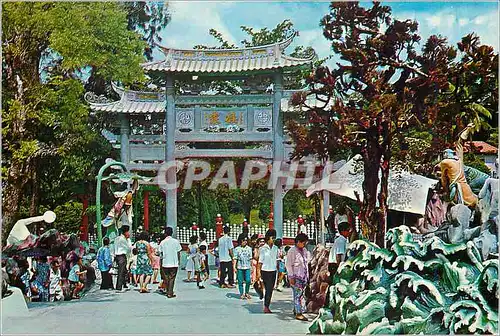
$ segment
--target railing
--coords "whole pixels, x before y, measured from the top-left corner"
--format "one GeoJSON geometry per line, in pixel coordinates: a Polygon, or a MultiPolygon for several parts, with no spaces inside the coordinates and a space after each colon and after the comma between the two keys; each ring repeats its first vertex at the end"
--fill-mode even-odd
{"type": "MultiPolygon", "coordinates": [[[[205,232],[207,236],[207,242],[214,242],[216,239],[216,233],[214,229],[200,230],[194,230],[190,227],[177,227],[177,238],[181,244],[189,244],[189,238],[194,235],[199,236],[200,232],[205,232]]],[[[292,221],[288,220],[283,223],[283,238],[294,239],[298,231],[298,224],[296,220],[292,221]]],[[[315,222],[312,221],[306,224],[306,228],[307,234],[311,240],[318,241],[319,228],[315,222]]],[[[243,232],[243,224],[230,224],[231,231],[229,235],[235,242],[240,234],[243,232]]],[[[264,235],[268,229],[268,226],[251,225],[249,228],[249,236],[256,234],[264,235]]],[[[97,241],[97,236],[94,234],[89,234],[89,245],[95,244],[97,241]]],[[[131,232],[131,240],[135,242],[135,234],[131,232]]]]}
{"type": "MultiPolygon", "coordinates": [[[[289,220],[284,222],[283,229],[283,238],[294,239],[298,231],[298,224],[296,220],[292,221],[289,220]]],[[[194,235],[199,236],[200,230],[193,230],[190,228],[180,227],[177,231],[177,235],[180,242],[185,244],[189,242],[189,238],[194,235]]],[[[317,241],[318,228],[314,222],[306,223],[306,231],[310,239],[317,241]]],[[[239,224],[230,224],[231,230],[229,235],[235,242],[240,234],[243,232],[243,225],[239,224]]],[[[249,228],[249,236],[256,234],[263,234],[264,236],[269,227],[265,226],[251,225],[249,228]]],[[[203,230],[207,235],[207,241],[211,242],[216,240],[216,232],[212,229],[207,230],[203,230]]]]}

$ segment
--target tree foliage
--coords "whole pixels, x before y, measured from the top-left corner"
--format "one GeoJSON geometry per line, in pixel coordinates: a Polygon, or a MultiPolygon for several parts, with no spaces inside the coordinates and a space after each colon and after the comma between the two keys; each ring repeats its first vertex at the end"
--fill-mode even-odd
{"type": "Polygon", "coordinates": [[[408,160],[408,136],[411,131],[423,132],[428,127],[431,131],[431,144],[420,151],[420,158],[425,159],[427,150],[430,155],[452,141],[457,122],[483,121],[496,99],[487,88],[498,87],[497,67],[498,59],[491,47],[481,46],[474,35],[466,36],[458,46],[463,58],[457,61],[457,50],[449,45],[444,37],[432,36],[425,42],[421,52],[418,48],[421,38],[418,32],[418,22],[411,20],[396,20],[391,17],[391,8],[375,2],[371,8],[364,8],[356,2],[333,2],[330,6],[330,11],[321,21],[324,35],[331,43],[333,52],[341,58],[334,70],[322,65],[306,79],[311,92],[296,94],[292,99],[293,104],[306,106],[305,116],[308,124],[289,123],[288,127],[296,144],[296,156],[313,153],[323,158],[330,158],[339,150],[349,149],[362,155],[364,166],[363,199],[361,211],[362,229],[364,235],[382,246],[384,242],[385,222],[387,211],[387,188],[389,170],[393,159],[408,160]],[[310,95],[323,102],[323,106],[307,106],[305,98],[310,95]],[[464,90],[466,86],[473,87],[478,80],[480,88],[464,90]],[[472,66],[472,75],[465,73],[472,66]],[[380,182],[380,192],[376,191],[380,182]]]}
{"type": "Polygon", "coordinates": [[[111,150],[99,134],[99,130],[93,123],[87,106],[83,101],[83,78],[90,71],[107,80],[115,79],[126,83],[142,80],[143,76],[141,66],[145,45],[138,34],[127,29],[127,13],[119,3],[63,3],[18,2],[2,4],[3,16],[2,53],[3,58],[2,107],[3,129],[2,159],[4,184],[3,203],[4,233],[9,231],[12,224],[18,218],[20,207],[28,201],[31,215],[35,215],[41,202],[53,209],[84,189],[85,181],[92,182],[98,168],[111,150]]]}
{"type": "Polygon", "coordinates": [[[136,2],[123,2],[122,5],[125,9],[127,13],[128,25],[128,29],[132,31],[137,31],[141,33],[143,40],[148,44],[144,51],[144,55],[149,61],[153,60],[153,51],[158,43],[162,42],[161,31],[167,26],[171,19],[171,16],[168,10],[169,8],[167,2],[151,2],[140,1],[136,2]]]}

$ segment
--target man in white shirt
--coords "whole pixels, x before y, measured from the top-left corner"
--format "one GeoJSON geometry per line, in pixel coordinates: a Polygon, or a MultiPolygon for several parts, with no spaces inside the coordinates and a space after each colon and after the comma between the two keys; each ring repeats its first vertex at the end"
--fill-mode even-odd
{"type": "Polygon", "coordinates": [[[276,280],[278,251],[278,247],[274,245],[274,241],[276,238],[276,230],[270,228],[265,235],[265,245],[259,249],[259,259],[256,272],[256,281],[260,282],[262,278],[264,285],[265,292],[264,299],[264,313],[272,313],[270,309],[270,304],[276,280]]]}
{"type": "Polygon", "coordinates": [[[178,240],[172,237],[173,231],[172,227],[167,227],[165,231],[166,235],[165,239],[161,241],[159,248],[161,256],[161,262],[162,270],[161,275],[166,287],[166,294],[168,298],[172,298],[176,297],[174,291],[175,279],[178,271],[180,256],[180,252],[182,248],[178,240]]]}
{"type": "Polygon", "coordinates": [[[331,249],[329,255],[329,270],[331,277],[337,270],[339,264],[345,260],[346,252],[348,244],[347,238],[349,238],[350,234],[349,224],[346,222],[342,222],[338,224],[338,228],[340,235],[337,236],[331,249]]]}
{"type": "MultiPolygon", "coordinates": [[[[199,246],[206,246],[206,251],[209,251],[209,245],[206,240],[207,238],[207,236],[205,232],[200,232],[199,236],[200,240],[200,242],[199,246]]],[[[204,260],[205,264],[205,271],[207,274],[208,280],[209,278],[209,267],[208,256],[207,254],[204,260]]]]}
{"type": "Polygon", "coordinates": [[[223,227],[224,232],[224,236],[219,239],[218,245],[219,251],[220,269],[220,273],[219,286],[222,288],[235,288],[234,283],[233,255],[233,240],[229,235],[230,231],[230,227],[228,226],[223,227]],[[226,274],[228,277],[228,286],[226,286],[225,282],[226,274]]]}
{"type": "Polygon", "coordinates": [[[126,269],[127,261],[127,255],[131,253],[132,246],[129,239],[130,237],[129,226],[122,226],[121,230],[120,228],[121,234],[115,238],[114,245],[115,253],[115,259],[117,263],[118,267],[117,281],[116,286],[116,290],[121,292],[123,286],[123,289],[128,289],[126,283],[127,273],[126,269]]]}

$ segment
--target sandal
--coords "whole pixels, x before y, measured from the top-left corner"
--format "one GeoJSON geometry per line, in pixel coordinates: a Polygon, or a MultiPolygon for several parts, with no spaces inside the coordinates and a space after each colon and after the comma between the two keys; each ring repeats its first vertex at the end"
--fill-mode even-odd
{"type": "Polygon", "coordinates": [[[295,319],[302,321],[308,321],[308,319],[302,314],[297,314],[296,316],[295,314],[295,319]]]}

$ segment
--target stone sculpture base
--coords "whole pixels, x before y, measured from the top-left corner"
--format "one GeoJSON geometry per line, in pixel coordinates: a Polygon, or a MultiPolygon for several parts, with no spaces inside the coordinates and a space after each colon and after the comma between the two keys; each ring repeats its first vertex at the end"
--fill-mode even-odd
{"type": "Polygon", "coordinates": [[[2,315],[2,319],[10,317],[28,316],[29,311],[22,291],[18,288],[9,286],[8,290],[12,291],[13,293],[7,297],[1,300],[2,315]]]}

